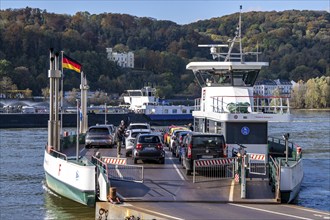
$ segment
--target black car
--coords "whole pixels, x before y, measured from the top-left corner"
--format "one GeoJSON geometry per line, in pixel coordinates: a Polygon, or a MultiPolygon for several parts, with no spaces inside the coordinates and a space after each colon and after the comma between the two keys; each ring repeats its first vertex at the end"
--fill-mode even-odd
{"type": "Polygon", "coordinates": [[[134,146],[132,155],[134,163],[135,164],[136,164],[138,160],[155,160],[159,162],[160,164],[164,164],[165,162],[165,156],[164,145],[161,139],[158,134],[154,134],[150,133],[152,134],[139,134],[136,138],[136,140],[134,146]]]}
{"type": "Polygon", "coordinates": [[[194,160],[203,159],[219,158],[224,157],[225,144],[225,140],[223,135],[219,134],[205,133],[193,132],[186,135],[184,146],[185,150],[184,155],[182,159],[183,165],[186,169],[186,174],[190,176],[193,169],[193,164],[194,160]]]}
{"type": "Polygon", "coordinates": [[[107,146],[111,147],[115,144],[114,140],[114,136],[113,129],[111,125],[98,125],[94,126],[90,126],[86,134],[85,141],[85,146],[86,148],[95,147],[100,147],[102,146],[107,147],[107,146]]]}

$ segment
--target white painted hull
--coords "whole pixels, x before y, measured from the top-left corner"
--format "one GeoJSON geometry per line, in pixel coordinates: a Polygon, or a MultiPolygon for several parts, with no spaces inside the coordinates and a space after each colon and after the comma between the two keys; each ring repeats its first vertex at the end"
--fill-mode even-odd
{"type": "Polygon", "coordinates": [[[95,206],[95,166],[91,164],[84,166],[78,163],[74,160],[66,160],[53,156],[46,151],[45,150],[44,161],[44,168],[46,179],[47,184],[50,189],[60,195],[85,205],[91,206],[95,206]]]}
{"type": "Polygon", "coordinates": [[[280,189],[281,195],[281,201],[285,203],[291,203],[297,196],[300,190],[301,183],[303,179],[303,168],[302,159],[301,159],[291,166],[286,167],[281,165],[280,189]]]}

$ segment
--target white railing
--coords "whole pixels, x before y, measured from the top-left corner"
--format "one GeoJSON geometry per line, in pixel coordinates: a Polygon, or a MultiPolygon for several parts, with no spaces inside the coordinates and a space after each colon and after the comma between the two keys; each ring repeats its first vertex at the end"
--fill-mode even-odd
{"type": "Polygon", "coordinates": [[[200,111],[201,107],[200,109],[200,103],[201,99],[200,98],[196,98],[198,99],[195,99],[195,103],[194,110],[196,111],[200,111]]]}
{"type": "Polygon", "coordinates": [[[194,160],[193,163],[193,183],[202,182],[206,182],[215,181],[223,179],[230,179],[234,178],[235,166],[235,164],[236,158],[214,158],[210,159],[204,159],[194,160]]]}
{"type": "MultiPolygon", "coordinates": [[[[211,106],[213,112],[220,113],[233,113],[237,114],[242,113],[258,113],[281,114],[289,114],[290,112],[289,101],[289,97],[269,96],[215,96],[210,98],[212,98],[212,102],[211,106]],[[239,100],[249,100],[249,102],[237,102],[227,101],[232,99],[239,100]]],[[[200,107],[200,103],[199,104],[200,107]]]]}

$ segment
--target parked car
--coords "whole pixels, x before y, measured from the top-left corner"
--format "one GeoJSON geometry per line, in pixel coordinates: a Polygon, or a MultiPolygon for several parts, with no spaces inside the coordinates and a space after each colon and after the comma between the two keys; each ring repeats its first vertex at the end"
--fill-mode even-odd
{"type": "Polygon", "coordinates": [[[176,130],[189,130],[185,127],[181,126],[170,126],[165,139],[165,143],[169,148],[170,146],[170,144],[173,132],[176,130]]]}
{"type": "Polygon", "coordinates": [[[89,128],[86,134],[85,139],[85,146],[86,148],[95,147],[108,147],[106,146],[111,147],[115,144],[114,139],[114,132],[112,132],[112,126],[110,125],[96,125],[89,127],[89,128]]]}
{"type": "Polygon", "coordinates": [[[185,129],[180,128],[182,129],[177,129],[173,131],[170,139],[169,145],[169,149],[172,153],[172,155],[175,155],[178,142],[177,144],[177,134],[183,131],[189,131],[188,128],[183,128],[185,129]]]}
{"type": "Polygon", "coordinates": [[[184,144],[186,149],[184,157],[182,159],[183,165],[186,169],[186,174],[191,175],[193,168],[193,164],[194,160],[203,159],[219,158],[224,157],[225,144],[225,140],[223,135],[219,134],[206,133],[192,132],[193,133],[187,134],[186,141],[184,144]]]}
{"type": "Polygon", "coordinates": [[[139,134],[146,134],[151,133],[151,130],[149,129],[131,129],[133,130],[128,130],[125,135],[127,135],[125,139],[126,157],[127,157],[132,154],[133,147],[137,136],[139,134]]]}
{"type": "Polygon", "coordinates": [[[174,149],[175,149],[174,152],[175,157],[179,158],[179,161],[181,161],[181,154],[183,151],[183,143],[184,137],[187,137],[185,136],[193,131],[188,130],[186,131],[182,131],[176,132],[175,136],[176,136],[175,140],[173,145],[175,146],[174,149]]]}
{"type": "Polygon", "coordinates": [[[136,139],[134,146],[132,155],[133,159],[135,165],[136,164],[138,160],[155,160],[159,162],[160,164],[164,164],[165,162],[165,156],[164,145],[161,139],[158,134],[154,134],[153,133],[149,134],[139,134],[136,139]]]}

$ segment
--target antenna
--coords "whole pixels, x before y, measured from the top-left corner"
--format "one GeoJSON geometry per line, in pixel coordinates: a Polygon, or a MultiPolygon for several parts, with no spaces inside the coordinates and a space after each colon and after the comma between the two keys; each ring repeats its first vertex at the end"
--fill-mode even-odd
{"type": "Polygon", "coordinates": [[[213,59],[219,58],[219,62],[221,57],[223,57],[224,59],[223,53],[220,52],[222,47],[223,48],[226,47],[227,49],[228,45],[226,44],[208,44],[204,45],[198,45],[198,47],[210,47],[210,54],[212,55],[213,59]]]}
{"type": "Polygon", "coordinates": [[[240,5],[240,9],[239,20],[239,35],[238,39],[239,37],[240,50],[240,54],[241,62],[243,62],[242,46],[241,37],[241,17],[242,5],[240,5]]]}
{"type": "Polygon", "coordinates": [[[237,25],[234,38],[228,40],[228,45],[226,44],[208,44],[198,45],[198,47],[208,47],[210,48],[210,52],[213,58],[214,59],[218,58],[218,61],[222,61],[219,59],[223,58],[223,62],[240,61],[242,64],[244,61],[244,55],[256,55],[257,63],[258,61],[258,54],[262,54],[259,51],[259,46],[257,42],[257,52],[243,52],[242,45],[242,5],[240,5],[239,20],[238,25],[237,25]],[[235,43],[239,43],[239,52],[233,52],[233,50],[235,43]],[[225,48],[224,47],[228,48],[229,46],[228,52],[221,52],[221,48],[225,48]]]}

